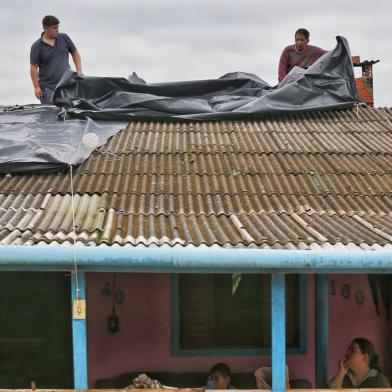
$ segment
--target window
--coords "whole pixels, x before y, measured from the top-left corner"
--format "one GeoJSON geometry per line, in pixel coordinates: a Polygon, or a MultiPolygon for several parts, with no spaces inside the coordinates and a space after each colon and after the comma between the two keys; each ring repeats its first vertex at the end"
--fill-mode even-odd
{"type": "MultiPolygon", "coordinates": [[[[239,285],[234,295],[232,295],[232,274],[180,274],[173,277],[173,351],[178,354],[229,353],[249,354],[268,353],[271,347],[271,278],[269,274],[243,274],[239,285]]],[[[303,353],[304,345],[305,307],[306,289],[305,278],[294,274],[286,276],[286,344],[288,353],[303,353]]]]}

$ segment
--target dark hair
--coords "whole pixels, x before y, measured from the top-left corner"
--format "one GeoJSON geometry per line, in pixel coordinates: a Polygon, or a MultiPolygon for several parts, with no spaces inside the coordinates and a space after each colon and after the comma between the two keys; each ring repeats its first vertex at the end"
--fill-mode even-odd
{"type": "Polygon", "coordinates": [[[230,369],[228,365],[224,363],[217,363],[211,368],[210,373],[210,374],[219,372],[224,378],[229,378],[231,377],[231,373],[230,369]]]}
{"type": "Polygon", "coordinates": [[[363,354],[368,354],[369,360],[369,366],[371,369],[375,369],[379,370],[378,363],[378,356],[375,352],[375,350],[374,346],[368,339],[361,337],[352,340],[352,343],[357,343],[360,349],[363,354]]]}
{"type": "Polygon", "coordinates": [[[51,15],[47,15],[43,18],[42,23],[43,28],[48,27],[55,25],[57,25],[61,22],[55,16],[51,15]]]}
{"type": "Polygon", "coordinates": [[[304,28],[299,28],[295,33],[295,35],[300,34],[304,35],[305,39],[308,40],[309,40],[309,38],[310,34],[308,30],[304,28]]]}

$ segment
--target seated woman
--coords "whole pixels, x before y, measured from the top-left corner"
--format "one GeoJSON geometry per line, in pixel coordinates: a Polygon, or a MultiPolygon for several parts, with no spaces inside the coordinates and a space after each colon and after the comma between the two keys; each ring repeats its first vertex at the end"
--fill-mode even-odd
{"type": "Polygon", "coordinates": [[[353,339],[346,351],[345,357],[339,360],[338,365],[338,370],[335,376],[330,380],[330,388],[336,389],[341,388],[390,388],[390,384],[384,375],[379,370],[377,363],[377,356],[373,345],[368,339],[362,338],[353,339]]]}
{"type": "MultiPolygon", "coordinates": [[[[257,389],[266,389],[271,390],[272,388],[272,368],[270,367],[261,367],[254,372],[254,374],[256,381],[256,385],[257,389]]],[[[289,378],[289,374],[287,365],[286,364],[285,375],[285,379],[286,389],[290,389],[289,378]]]]}

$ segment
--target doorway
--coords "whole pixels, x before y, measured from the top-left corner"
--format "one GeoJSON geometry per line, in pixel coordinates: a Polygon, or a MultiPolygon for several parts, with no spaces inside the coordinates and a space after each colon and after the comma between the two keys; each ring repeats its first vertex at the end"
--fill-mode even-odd
{"type": "Polygon", "coordinates": [[[62,272],[0,272],[0,388],[31,388],[31,382],[35,381],[37,388],[73,388],[71,319],[70,284],[70,276],[62,272]]]}

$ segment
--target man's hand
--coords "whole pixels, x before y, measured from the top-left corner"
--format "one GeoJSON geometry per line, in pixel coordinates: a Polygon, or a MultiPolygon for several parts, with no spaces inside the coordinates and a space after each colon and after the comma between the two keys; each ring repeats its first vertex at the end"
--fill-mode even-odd
{"type": "Polygon", "coordinates": [[[30,74],[34,89],[34,93],[37,99],[41,99],[43,94],[39,84],[38,73],[38,65],[31,64],[30,67],[30,74]]]}
{"type": "Polygon", "coordinates": [[[40,87],[38,86],[39,87],[35,87],[34,90],[35,95],[37,99],[41,99],[42,97],[42,91],[40,87]]]}

